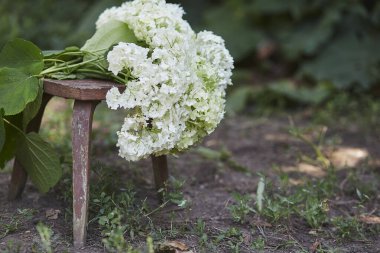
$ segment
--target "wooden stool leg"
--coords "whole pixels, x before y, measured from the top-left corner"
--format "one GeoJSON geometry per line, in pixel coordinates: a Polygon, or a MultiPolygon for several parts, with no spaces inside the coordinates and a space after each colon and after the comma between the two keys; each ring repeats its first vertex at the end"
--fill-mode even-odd
{"type": "MultiPolygon", "coordinates": [[[[13,200],[21,198],[22,193],[25,187],[27,179],[27,174],[25,170],[19,162],[18,162],[16,157],[14,162],[13,169],[9,186],[8,191],[8,200],[12,201],[13,200]]],[[[26,132],[38,132],[40,128],[41,123],[44,111],[47,104],[52,97],[52,96],[44,93],[39,111],[35,117],[31,120],[27,127],[26,132]]]]}
{"type": "Polygon", "coordinates": [[[72,132],[72,144],[73,166],[73,227],[74,247],[77,248],[83,247],[85,243],[87,230],[88,207],[89,199],[89,185],[90,163],[89,156],[91,145],[91,138],[93,111],[94,113],[95,108],[99,101],[85,101],[75,100],[73,111],[72,132]]]}
{"type": "MultiPolygon", "coordinates": [[[[155,156],[151,156],[152,161],[154,177],[155,184],[157,191],[161,189],[167,190],[166,186],[168,179],[168,173],[167,156],[165,155],[159,156],[155,156]]],[[[158,197],[161,203],[163,202],[163,192],[158,192],[158,197]]]]}
{"type": "Polygon", "coordinates": [[[11,179],[8,190],[8,200],[10,201],[18,199],[20,199],[23,191],[25,187],[27,180],[27,174],[23,167],[22,166],[18,161],[19,160],[15,159],[11,176],[11,179]]]}

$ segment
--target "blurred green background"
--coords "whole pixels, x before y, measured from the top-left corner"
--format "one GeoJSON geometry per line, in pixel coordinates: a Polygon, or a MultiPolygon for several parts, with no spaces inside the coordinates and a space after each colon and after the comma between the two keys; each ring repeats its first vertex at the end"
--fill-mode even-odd
{"type": "MultiPolygon", "coordinates": [[[[187,13],[185,17],[196,31],[208,29],[223,37],[236,63],[234,78],[235,87],[230,91],[229,110],[236,111],[242,110],[251,101],[263,96],[257,95],[265,89],[265,101],[269,103],[278,102],[278,95],[299,104],[317,105],[327,100],[331,95],[341,91],[358,93],[379,94],[380,74],[380,1],[372,0],[294,0],[290,1],[274,0],[186,0],[182,1],[167,1],[181,4],[187,13]]],[[[60,49],[72,45],[80,46],[93,34],[97,17],[107,7],[121,4],[123,0],[84,0],[80,1],[70,0],[0,0],[0,46],[13,37],[21,37],[32,41],[43,49],[60,49]]]]}

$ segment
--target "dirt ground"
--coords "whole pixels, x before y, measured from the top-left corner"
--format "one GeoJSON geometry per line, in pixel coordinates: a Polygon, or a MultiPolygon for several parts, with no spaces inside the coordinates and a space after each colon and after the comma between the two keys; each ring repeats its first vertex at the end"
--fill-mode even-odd
{"type": "MultiPolygon", "coordinates": [[[[262,218],[255,214],[250,214],[248,221],[242,224],[232,220],[228,207],[233,203],[232,193],[249,194],[255,198],[259,179],[258,173],[265,175],[267,181],[274,181],[274,190],[279,177],[278,169],[289,174],[290,185],[300,185],[305,178],[323,180],[326,172],[318,166],[308,165],[301,161],[302,154],[312,155],[312,148],[289,134],[289,117],[292,117],[297,126],[302,127],[310,126],[311,112],[306,110],[269,117],[236,116],[225,119],[217,130],[203,142],[203,146],[216,150],[226,147],[232,154],[231,158],[251,173],[244,173],[220,162],[206,158],[194,150],[176,156],[169,156],[170,174],[176,178],[185,180],[183,191],[186,200],[190,203],[188,208],[183,209],[173,205],[168,205],[151,215],[154,225],[168,231],[172,226],[191,227],[200,219],[205,222],[207,235],[212,236],[232,227],[239,228],[244,238],[239,252],[380,252],[380,234],[369,234],[362,238],[337,238],[330,226],[319,229],[312,229],[302,218],[294,217],[284,221],[272,222],[262,218]],[[265,239],[265,245],[259,251],[243,246],[252,244],[259,237],[265,239]]],[[[37,251],[40,238],[35,225],[41,222],[51,227],[54,232],[54,247],[56,252],[105,252],[98,227],[94,222],[89,225],[87,244],[85,248],[75,251],[72,246],[72,228],[69,201],[64,201],[63,183],[48,194],[39,194],[29,181],[21,201],[7,202],[7,186],[10,176],[9,171],[0,174],[0,224],[0,235],[5,234],[0,240],[0,249],[4,252],[11,241],[21,249],[10,252],[28,252],[37,251]],[[16,224],[7,234],[5,229],[16,220],[16,224]],[[30,215],[25,215],[26,210],[32,210],[30,215]],[[51,211],[58,216],[46,215],[51,211]]],[[[364,131],[354,125],[350,126],[328,125],[326,139],[329,144],[324,149],[338,169],[337,173],[339,185],[347,184],[347,175],[364,163],[369,168],[359,175],[365,182],[372,183],[380,178],[380,137],[376,131],[364,131]]],[[[105,143],[98,135],[94,137],[92,167],[99,166],[113,169],[120,181],[133,181],[139,201],[146,198],[149,205],[158,207],[149,160],[136,163],[129,163],[118,157],[116,148],[111,144],[105,143]]],[[[342,213],[352,216],[359,215],[359,201],[355,193],[338,192],[329,201],[329,216],[342,213]]],[[[195,252],[212,252],[199,246],[200,235],[194,234],[190,228],[186,232],[169,235],[167,239],[183,242],[195,252]]],[[[360,212],[376,217],[380,217],[380,192],[377,188],[377,195],[369,196],[371,200],[362,204],[360,212]]],[[[222,246],[215,252],[235,252],[227,246],[222,246]]],[[[136,246],[144,244],[144,239],[134,241],[136,246]]],[[[317,129],[321,125],[311,125],[317,129]]]]}

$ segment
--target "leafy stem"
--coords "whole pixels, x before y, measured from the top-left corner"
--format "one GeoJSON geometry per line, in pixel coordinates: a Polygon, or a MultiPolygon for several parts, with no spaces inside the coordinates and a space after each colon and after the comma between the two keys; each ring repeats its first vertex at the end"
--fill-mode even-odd
{"type": "Polygon", "coordinates": [[[44,62],[56,62],[65,63],[65,61],[63,60],[51,58],[49,59],[43,59],[44,62]]]}
{"type": "Polygon", "coordinates": [[[98,74],[102,76],[106,76],[109,77],[114,80],[120,83],[124,84],[125,82],[125,80],[119,77],[112,74],[108,73],[104,71],[95,70],[95,69],[84,68],[82,69],[77,69],[76,72],[81,73],[91,73],[98,74]]]}
{"type": "MultiPolygon", "coordinates": [[[[74,64],[70,64],[72,65],[66,63],[65,66],[61,67],[55,67],[57,66],[51,67],[45,70],[40,73],[41,76],[56,72],[63,70],[67,70],[73,68],[82,66],[92,62],[98,61],[100,59],[96,58],[93,58],[95,59],[92,59],[85,61],[74,64]]],[[[79,59],[74,59],[76,60],[72,60],[72,61],[76,61],[79,59]]]]}

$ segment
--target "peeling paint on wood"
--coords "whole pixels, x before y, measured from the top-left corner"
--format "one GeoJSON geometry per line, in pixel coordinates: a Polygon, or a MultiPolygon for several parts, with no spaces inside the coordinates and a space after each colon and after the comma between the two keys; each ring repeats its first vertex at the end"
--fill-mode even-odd
{"type": "Polygon", "coordinates": [[[120,91],[124,91],[126,87],[125,85],[115,83],[111,81],[86,79],[80,80],[60,80],[44,79],[44,91],[55,96],[74,99],[79,100],[84,100],[88,101],[95,100],[104,100],[108,91],[113,87],[117,87],[120,91]]]}
{"type": "Polygon", "coordinates": [[[74,104],[73,120],[72,125],[72,144],[73,166],[73,225],[74,247],[77,248],[83,247],[85,243],[86,237],[88,213],[89,193],[89,185],[90,163],[89,155],[91,147],[91,137],[93,113],[99,101],[84,101],[76,100],[74,104]]]}

